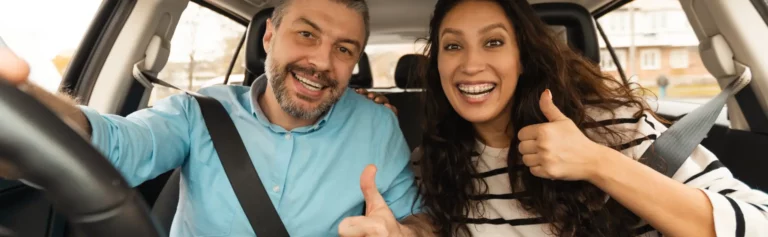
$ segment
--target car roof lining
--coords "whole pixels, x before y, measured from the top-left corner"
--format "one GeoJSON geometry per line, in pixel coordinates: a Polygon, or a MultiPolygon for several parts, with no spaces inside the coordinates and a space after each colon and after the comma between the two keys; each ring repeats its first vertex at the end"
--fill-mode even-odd
{"type": "MultiPolygon", "coordinates": [[[[368,0],[369,7],[371,11],[371,37],[368,44],[414,43],[418,39],[426,36],[429,19],[436,0],[421,0],[417,1],[409,0],[368,0]],[[394,15],[398,17],[389,17],[394,15]]],[[[196,0],[196,2],[205,2],[217,7],[224,11],[229,12],[238,17],[249,19],[258,12],[265,8],[272,7],[277,0],[196,0]]],[[[563,3],[574,3],[582,6],[591,12],[601,11],[611,6],[617,5],[617,3],[628,2],[624,0],[529,0],[531,4],[542,3],[550,3],[554,2],[563,3]]]]}

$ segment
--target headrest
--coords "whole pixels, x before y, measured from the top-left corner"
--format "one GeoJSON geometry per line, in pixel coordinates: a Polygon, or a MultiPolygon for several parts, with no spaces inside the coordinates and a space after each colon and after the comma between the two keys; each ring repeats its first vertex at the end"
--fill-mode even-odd
{"type": "Polygon", "coordinates": [[[355,74],[353,74],[350,80],[349,85],[350,88],[373,88],[373,80],[372,73],[369,60],[367,54],[363,52],[357,66],[359,71],[355,74]]]}
{"type": "Polygon", "coordinates": [[[600,57],[599,44],[594,19],[588,10],[578,4],[570,3],[542,3],[531,5],[544,22],[550,25],[557,26],[564,26],[568,43],[571,47],[596,63],[600,63],[600,57]]]}
{"type": "Polygon", "coordinates": [[[245,53],[246,75],[243,82],[243,85],[250,86],[254,79],[265,72],[265,67],[266,53],[263,46],[263,39],[266,29],[266,21],[270,18],[274,8],[266,8],[257,13],[250,21],[246,34],[245,53]]]}
{"type": "Polygon", "coordinates": [[[401,57],[398,61],[395,71],[395,80],[397,87],[404,89],[421,88],[420,77],[419,79],[418,71],[419,65],[428,62],[428,58],[426,56],[418,54],[408,54],[401,57]]]}

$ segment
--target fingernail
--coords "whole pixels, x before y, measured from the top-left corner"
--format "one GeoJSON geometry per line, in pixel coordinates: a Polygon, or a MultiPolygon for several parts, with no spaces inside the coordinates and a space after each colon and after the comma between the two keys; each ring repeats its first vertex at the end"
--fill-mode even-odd
{"type": "Polygon", "coordinates": [[[546,89],[545,91],[545,95],[548,100],[552,100],[553,98],[553,97],[552,93],[550,89],[546,89]]]}

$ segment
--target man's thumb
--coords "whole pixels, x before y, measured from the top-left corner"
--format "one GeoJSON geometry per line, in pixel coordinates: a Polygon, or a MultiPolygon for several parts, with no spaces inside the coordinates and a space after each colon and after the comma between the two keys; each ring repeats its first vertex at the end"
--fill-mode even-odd
{"type": "Polygon", "coordinates": [[[379,205],[387,205],[383,197],[379,192],[375,183],[375,179],[377,168],[373,165],[368,165],[364,170],[360,178],[360,182],[361,190],[364,196],[366,203],[366,212],[369,212],[379,205]]]}
{"type": "Polygon", "coordinates": [[[547,88],[542,94],[540,98],[540,108],[547,119],[552,122],[563,120],[567,120],[569,118],[563,114],[557,107],[554,103],[552,98],[553,98],[551,91],[547,88]]]}

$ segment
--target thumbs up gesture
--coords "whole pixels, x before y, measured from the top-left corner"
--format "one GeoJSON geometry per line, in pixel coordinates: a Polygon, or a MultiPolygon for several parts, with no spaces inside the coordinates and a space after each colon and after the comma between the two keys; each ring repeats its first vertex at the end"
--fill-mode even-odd
{"type": "Polygon", "coordinates": [[[373,165],[368,165],[364,170],[360,179],[360,187],[365,199],[366,205],[366,211],[365,216],[358,216],[345,218],[339,225],[339,235],[343,237],[372,237],[401,236],[410,236],[411,230],[408,228],[400,225],[384,199],[377,189],[375,183],[376,167],[373,165]]]}
{"type": "Polygon", "coordinates": [[[552,100],[552,94],[550,90],[545,90],[540,99],[540,107],[549,122],[528,126],[521,129],[518,134],[520,142],[518,150],[523,155],[522,159],[524,164],[529,167],[532,174],[540,178],[564,180],[582,180],[591,181],[596,178],[601,154],[609,153],[610,148],[603,146],[592,141],[583,134],[575,124],[556,107],[552,100]]]}

